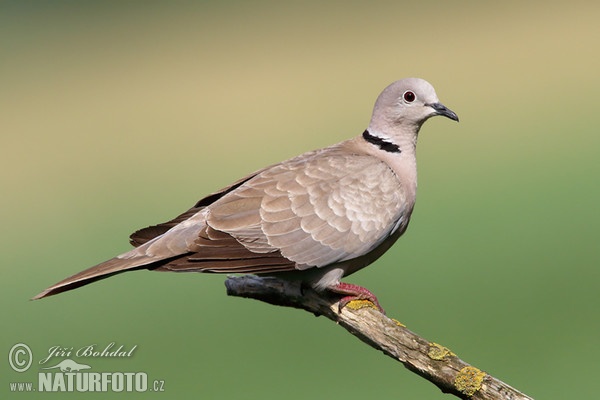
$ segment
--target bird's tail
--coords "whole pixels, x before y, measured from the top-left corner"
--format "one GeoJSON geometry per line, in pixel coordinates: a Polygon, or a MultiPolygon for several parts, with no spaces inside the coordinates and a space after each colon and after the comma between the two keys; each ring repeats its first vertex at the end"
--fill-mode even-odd
{"type": "Polygon", "coordinates": [[[51,286],[42,292],[32,298],[32,300],[36,300],[80,287],[99,280],[104,279],[116,274],[135,269],[148,268],[150,265],[162,260],[147,256],[140,256],[133,258],[122,258],[116,257],[87,269],[69,277],[51,286]]]}

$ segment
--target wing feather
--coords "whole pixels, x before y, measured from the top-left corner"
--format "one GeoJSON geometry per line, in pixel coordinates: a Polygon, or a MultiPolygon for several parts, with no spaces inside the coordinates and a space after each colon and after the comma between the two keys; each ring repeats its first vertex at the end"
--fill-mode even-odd
{"type": "Polygon", "coordinates": [[[297,268],[312,266],[320,267],[361,256],[374,249],[392,234],[402,216],[412,211],[412,205],[405,201],[404,189],[391,169],[382,161],[369,155],[350,153],[333,147],[314,154],[290,160],[266,170],[244,183],[240,193],[236,191],[229,193],[208,207],[207,224],[213,229],[226,232],[251,251],[275,251],[296,264],[297,268]],[[242,196],[246,200],[243,207],[235,206],[242,196]]]}

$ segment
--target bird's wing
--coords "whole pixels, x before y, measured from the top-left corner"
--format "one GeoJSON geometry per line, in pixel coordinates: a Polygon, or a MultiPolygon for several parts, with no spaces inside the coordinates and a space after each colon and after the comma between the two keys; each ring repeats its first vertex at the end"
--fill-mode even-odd
{"type": "Polygon", "coordinates": [[[267,169],[206,207],[206,227],[188,249],[195,253],[164,266],[169,270],[197,270],[217,272],[237,272],[226,263],[213,263],[209,267],[206,261],[211,259],[208,255],[216,252],[239,264],[234,264],[245,272],[270,272],[274,269],[284,270],[320,267],[362,256],[374,249],[401,226],[407,225],[412,206],[406,199],[405,190],[391,169],[380,160],[369,155],[350,153],[339,147],[335,147],[303,155],[267,169]],[[221,238],[219,249],[212,249],[211,235],[221,238]]]}

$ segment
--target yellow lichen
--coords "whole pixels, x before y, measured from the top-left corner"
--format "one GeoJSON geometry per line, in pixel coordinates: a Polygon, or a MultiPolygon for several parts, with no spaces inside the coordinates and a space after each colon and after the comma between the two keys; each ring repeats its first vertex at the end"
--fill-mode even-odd
{"type": "Polygon", "coordinates": [[[346,307],[353,310],[357,310],[368,307],[376,309],[378,309],[376,305],[372,302],[368,300],[360,299],[355,299],[357,300],[352,300],[345,305],[345,307],[346,307]]]}
{"type": "Polygon", "coordinates": [[[397,320],[392,318],[391,320],[397,325],[401,327],[405,327],[405,325],[401,323],[401,322],[397,320]]]}
{"type": "Polygon", "coordinates": [[[468,366],[461,369],[458,374],[455,380],[455,386],[457,390],[468,396],[473,396],[481,387],[486,374],[478,369],[472,366],[468,366]]]}
{"type": "Polygon", "coordinates": [[[443,360],[448,356],[452,356],[456,355],[447,348],[443,346],[433,342],[430,343],[430,348],[428,352],[428,356],[432,359],[435,360],[443,360]]]}

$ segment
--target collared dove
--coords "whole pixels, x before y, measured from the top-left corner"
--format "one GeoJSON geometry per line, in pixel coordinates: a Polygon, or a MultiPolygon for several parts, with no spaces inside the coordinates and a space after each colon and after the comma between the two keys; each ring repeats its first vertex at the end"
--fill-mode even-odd
{"type": "Polygon", "coordinates": [[[369,299],[382,310],[375,296],[365,288],[339,281],[344,277],[374,262],[406,231],[414,205],[417,186],[416,151],[417,136],[421,126],[430,117],[440,114],[458,122],[457,115],[440,103],[433,87],[423,79],[408,78],[391,83],[377,98],[369,126],[361,135],[326,148],[309,152],[255,172],[220,190],[201,199],[189,210],[170,221],[136,231],[129,237],[134,249],[62,280],[33,298],[37,299],[73,289],[124,271],[142,269],[158,271],[273,274],[299,280],[319,291],[328,291],[341,295],[340,308],[353,299],[369,299]]]}

